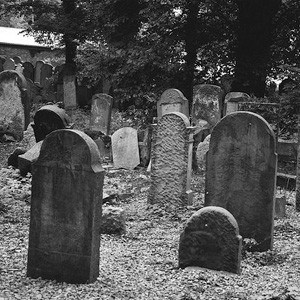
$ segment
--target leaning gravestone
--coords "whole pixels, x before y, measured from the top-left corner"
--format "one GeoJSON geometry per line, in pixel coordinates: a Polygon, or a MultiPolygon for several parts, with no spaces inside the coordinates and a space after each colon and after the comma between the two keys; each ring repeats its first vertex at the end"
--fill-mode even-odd
{"type": "Polygon", "coordinates": [[[42,61],[37,61],[35,65],[34,76],[34,82],[39,83],[41,83],[41,71],[42,67],[44,64],[44,62],[42,61]]]}
{"type": "Polygon", "coordinates": [[[33,83],[34,81],[34,72],[35,72],[33,64],[30,62],[24,62],[23,65],[23,74],[25,78],[30,79],[33,83]]]}
{"type": "Polygon", "coordinates": [[[4,71],[7,70],[15,70],[16,65],[15,64],[14,60],[10,58],[7,58],[4,63],[3,65],[3,69],[4,71]]]}
{"type": "Polygon", "coordinates": [[[26,89],[26,81],[24,77],[16,72],[17,71],[8,70],[0,73],[0,105],[1,109],[0,114],[0,135],[2,136],[2,140],[10,140],[5,137],[9,136],[16,140],[21,140],[23,137],[23,132],[29,123],[30,106],[28,102],[28,97],[26,89]]]}
{"type": "Polygon", "coordinates": [[[104,173],[100,161],[100,155],[97,147],[93,140],[80,131],[63,129],[53,132],[47,136],[43,143],[38,160],[32,165],[32,188],[29,241],[27,270],[27,277],[49,279],[71,283],[86,283],[95,281],[99,274],[99,253],[100,239],[99,228],[100,224],[104,173]]]}
{"type": "Polygon", "coordinates": [[[233,215],[225,209],[220,207],[210,206],[199,210],[188,220],[180,237],[179,248],[179,268],[192,267],[202,267],[215,270],[219,270],[236,273],[240,274],[241,253],[242,243],[242,238],[239,234],[239,227],[233,215]]]}
{"type": "Polygon", "coordinates": [[[138,147],[138,141],[137,130],[133,128],[129,127],[124,127],[114,132],[111,138],[113,159],[114,167],[116,168],[133,169],[140,164],[139,152],[138,147]]]}
{"type": "Polygon", "coordinates": [[[111,96],[101,93],[103,94],[95,94],[92,98],[91,117],[90,126],[91,130],[100,131],[105,135],[109,135],[111,119],[111,115],[113,102],[113,98],[111,96]]]}
{"type": "Polygon", "coordinates": [[[222,101],[224,93],[222,89],[219,86],[207,84],[195,85],[193,91],[193,101],[191,117],[193,126],[194,125],[197,127],[199,120],[203,120],[207,121],[211,128],[221,119],[222,101]]]}
{"type": "Polygon", "coordinates": [[[263,118],[256,114],[248,112],[236,112],[226,116],[216,125],[212,131],[207,159],[206,181],[205,206],[219,206],[223,207],[233,214],[239,225],[240,231],[243,238],[252,238],[256,240],[257,244],[257,250],[264,251],[272,248],[273,242],[274,195],[275,189],[277,161],[277,156],[275,152],[275,136],[270,126],[263,118]]]}
{"type": "Polygon", "coordinates": [[[46,80],[52,76],[53,74],[53,66],[50,64],[49,64],[46,63],[41,66],[40,81],[41,86],[44,87],[46,83],[46,80]]]}
{"type": "Polygon", "coordinates": [[[250,97],[249,95],[243,92],[231,92],[227,94],[226,94],[224,102],[224,115],[226,115],[230,113],[238,111],[239,107],[239,103],[247,101],[249,101],[250,97]]]}
{"type": "Polygon", "coordinates": [[[188,100],[186,99],[181,91],[177,89],[167,89],[167,90],[163,92],[160,99],[157,104],[157,116],[159,120],[164,114],[166,114],[172,112],[179,112],[185,114],[188,118],[189,116],[189,107],[188,100]]]}
{"type": "Polygon", "coordinates": [[[158,121],[152,148],[151,159],[151,185],[149,190],[148,201],[151,204],[158,204],[172,210],[175,207],[187,205],[191,204],[193,194],[190,188],[191,168],[193,133],[188,119],[184,114],[175,112],[166,114],[158,121]]]}

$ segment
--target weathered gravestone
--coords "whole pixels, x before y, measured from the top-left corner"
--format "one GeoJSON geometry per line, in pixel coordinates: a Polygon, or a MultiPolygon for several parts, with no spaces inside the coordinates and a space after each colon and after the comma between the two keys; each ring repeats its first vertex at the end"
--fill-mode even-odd
{"type": "Polygon", "coordinates": [[[236,273],[240,274],[241,253],[242,243],[242,238],[239,234],[239,227],[233,215],[225,209],[220,207],[210,206],[199,210],[188,220],[180,237],[179,248],[179,268],[191,267],[202,267],[215,270],[219,270],[236,273]]]}
{"type": "Polygon", "coordinates": [[[15,64],[14,60],[10,58],[7,58],[4,63],[3,65],[3,69],[4,71],[7,70],[15,70],[16,65],[15,64]]]}
{"type": "Polygon", "coordinates": [[[70,128],[71,124],[70,123],[69,118],[65,111],[55,105],[45,105],[38,110],[34,116],[34,124],[31,126],[33,127],[36,140],[38,142],[44,139],[50,133],[58,129],[65,129],[70,128]]]}
{"type": "Polygon", "coordinates": [[[23,74],[25,78],[30,79],[33,83],[34,81],[34,72],[35,72],[33,64],[30,62],[24,62],[23,65],[23,74]]]}
{"type": "Polygon", "coordinates": [[[207,156],[206,181],[205,206],[211,205],[224,207],[231,212],[238,222],[241,234],[245,238],[254,238],[258,244],[256,248],[261,251],[272,249],[273,239],[274,197],[277,163],[277,156],[275,152],[275,136],[270,126],[263,118],[256,114],[248,112],[237,112],[228,115],[221,120],[214,128],[211,135],[209,150],[207,156]]]}
{"type": "Polygon", "coordinates": [[[66,74],[63,78],[63,94],[64,108],[67,110],[71,109],[75,109],[77,105],[76,90],[76,79],[75,75],[70,75],[66,74]]]}
{"type": "Polygon", "coordinates": [[[138,146],[138,141],[137,130],[133,128],[129,127],[124,127],[114,132],[111,138],[112,148],[113,162],[115,168],[134,169],[140,162],[138,146]]]}
{"type": "Polygon", "coordinates": [[[50,64],[49,64],[46,63],[41,66],[40,81],[41,86],[44,87],[46,83],[46,80],[52,76],[53,74],[53,66],[50,64]]]}
{"type": "Polygon", "coordinates": [[[226,94],[224,102],[224,110],[223,114],[226,115],[230,113],[238,111],[239,107],[239,103],[247,101],[249,101],[250,97],[248,94],[241,92],[230,92],[226,94]]]}
{"type": "Polygon", "coordinates": [[[14,60],[15,64],[22,64],[22,60],[20,56],[14,56],[12,59],[14,60]]]}
{"type": "Polygon", "coordinates": [[[163,92],[160,99],[157,104],[157,116],[159,120],[164,114],[166,114],[172,112],[179,112],[185,114],[188,118],[189,116],[189,107],[188,100],[186,99],[181,91],[177,89],[167,89],[167,90],[163,92]]]}
{"type": "Polygon", "coordinates": [[[99,274],[99,268],[100,224],[104,173],[100,161],[100,155],[97,147],[93,140],[80,131],[63,129],[53,132],[47,136],[43,143],[38,160],[33,164],[32,173],[32,187],[29,244],[27,268],[27,277],[49,279],[71,283],[85,283],[95,281],[99,274]]]}
{"type": "Polygon", "coordinates": [[[111,119],[111,115],[113,102],[113,98],[111,96],[101,93],[103,94],[95,94],[92,98],[91,116],[90,125],[91,130],[100,131],[105,135],[109,135],[111,119]]]}
{"type": "Polygon", "coordinates": [[[193,91],[193,100],[191,117],[193,125],[197,127],[199,121],[204,120],[208,122],[211,128],[221,119],[222,101],[224,93],[222,89],[219,86],[207,84],[195,85],[193,91]]]}
{"type": "Polygon", "coordinates": [[[42,67],[44,64],[44,62],[42,61],[37,61],[35,65],[34,74],[34,82],[41,83],[41,71],[42,67]]]}
{"type": "Polygon", "coordinates": [[[30,105],[27,93],[26,86],[26,81],[24,77],[15,71],[6,70],[0,73],[0,104],[1,108],[0,115],[0,133],[1,139],[5,141],[7,136],[9,136],[16,140],[21,140],[23,137],[23,132],[29,123],[30,115],[30,105]]]}
{"type": "Polygon", "coordinates": [[[193,136],[193,129],[190,125],[188,118],[184,114],[175,112],[163,115],[159,121],[156,129],[152,147],[151,160],[151,185],[149,190],[148,201],[151,204],[157,204],[172,210],[172,208],[191,204],[193,194],[190,188],[192,150],[193,136]]]}

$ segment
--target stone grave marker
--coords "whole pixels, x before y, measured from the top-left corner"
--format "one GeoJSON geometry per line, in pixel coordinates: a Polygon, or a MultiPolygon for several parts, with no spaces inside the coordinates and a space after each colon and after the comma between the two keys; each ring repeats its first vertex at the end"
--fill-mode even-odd
{"type": "Polygon", "coordinates": [[[105,135],[109,135],[111,119],[111,115],[113,102],[113,97],[110,96],[106,94],[101,93],[99,94],[95,94],[92,98],[91,116],[90,125],[91,130],[100,131],[105,135]]]}
{"type": "Polygon", "coordinates": [[[1,108],[0,115],[0,136],[3,141],[11,140],[8,136],[15,140],[22,140],[23,136],[23,132],[29,123],[30,106],[28,102],[28,97],[26,87],[26,81],[24,77],[16,72],[17,71],[8,70],[0,73],[0,104],[1,108]]]}
{"type": "Polygon", "coordinates": [[[63,129],[50,133],[43,142],[38,160],[32,165],[32,190],[27,270],[27,276],[34,278],[41,278],[76,284],[94,282],[99,274],[99,267],[100,225],[104,172],[101,165],[99,151],[94,141],[81,131],[63,129]]]}
{"type": "Polygon", "coordinates": [[[17,66],[17,64],[22,64],[22,60],[20,56],[15,56],[12,58],[17,66]]]}
{"type": "Polygon", "coordinates": [[[140,159],[139,155],[138,142],[137,130],[133,128],[129,127],[124,127],[114,132],[111,138],[113,159],[114,167],[116,168],[133,169],[140,164],[140,159]]]}
{"type": "Polygon", "coordinates": [[[222,102],[224,92],[219,86],[207,84],[201,84],[194,86],[193,91],[193,100],[191,118],[192,124],[197,127],[199,121],[203,120],[207,121],[211,129],[221,118],[222,102]]]}
{"type": "Polygon", "coordinates": [[[247,101],[249,101],[250,97],[248,94],[241,92],[231,92],[226,94],[224,102],[224,115],[226,115],[230,113],[238,111],[239,105],[239,103],[247,101]]]}
{"type": "Polygon", "coordinates": [[[16,65],[15,64],[14,60],[10,58],[7,58],[4,63],[3,65],[3,69],[4,71],[7,70],[15,70],[16,65]]]}
{"type": "Polygon", "coordinates": [[[71,109],[71,110],[76,108],[77,104],[76,89],[76,79],[75,75],[64,75],[63,80],[63,94],[64,108],[67,110],[71,109]]]}
{"type": "Polygon", "coordinates": [[[257,249],[261,251],[272,249],[273,239],[274,202],[277,162],[277,155],[275,152],[275,136],[273,131],[268,123],[263,118],[256,114],[248,112],[237,112],[225,116],[213,129],[211,136],[207,160],[205,195],[205,206],[219,206],[223,207],[233,214],[239,225],[240,232],[243,238],[254,238],[258,244],[257,249]]]}
{"type": "Polygon", "coordinates": [[[202,267],[216,270],[220,270],[240,274],[241,253],[242,243],[242,238],[239,234],[239,227],[233,215],[224,208],[213,206],[209,206],[201,209],[196,212],[192,216],[187,222],[180,236],[179,249],[179,268],[192,267],[202,267]]]}
{"type": "Polygon", "coordinates": [[[34,72],[34,82],[41,83],[41,71],[42,67],[44,64],[44,62],[39,60],[39,61],[36,62],[34,72]]]}
{"type": "Polygon", "coordinates": [[[24,62],[23,65],[23,74],[25,78],[30,79],[33,83],[34,81],[34,74],[35,72],[33,64],[30,62],[24,62]]]}
{"type": "Polygon", "coordinates": [[[52,76],[53,74],[53,66],[51,64],[45,63],[41,66],[40,81],[40,83],[42,87],[44,87],[46,83],[46,80],[52,76]]]}
{"type": "Polygon", "coordinates": [[[151,184],[148,196],[148,202],[151,204],[157,204],[165,207],[171,210],[175,207],[183,206],[192,204],[192,200],[193,194],[190,188],[191,168],[192,154],[193,132],[188,119],[184,114],[175,112],[163,115],[158,122],[157,127],[154,131],[155,136],[152,143],[151,158],[151,184]]]}
{"type": "Polygon", "coordinates": [[[160,99],[157,104],[157,116],[159,120],[164,114],[166,114],[172,112],[180,112],[184,114],[188,117],[189,117],[189,107],[188,100],[186,99],[181,91],[177,89],[167,89],[167,90],[163,92],[160,99]]]}
{"type": "Polygon", "coordinates": [[[64,109],[62,109],[55,105],[45,105],[38,110],[34,116],[34,122],[33,126],[36,142],[43,140],[50,133],[58,129],[67,129],[71,126],[69,118],[64,109]]]}

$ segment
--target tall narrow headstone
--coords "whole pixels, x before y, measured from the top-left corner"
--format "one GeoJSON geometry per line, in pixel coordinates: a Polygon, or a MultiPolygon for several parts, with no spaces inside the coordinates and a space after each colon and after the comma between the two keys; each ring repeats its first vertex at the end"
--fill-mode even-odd
{"type": "Polygon", "coordinates": [[[239,227],[233,215],[224,208],[213,206],[209,206],[199,210],[188,220],[180,237],[179,250],[179,267],[183,268],[191,266],[192,267],[202,267],[215,270],[219,270],[236,273],[240,273],[242,238],[239,234],[239,227]]]}
{"type": "Polygon", "coordinates": [[[76,108],[77,104],[76,89],[76,79],[75,75],[64,75],[63,80],[63,94],[64,108],[67,110],[76,108]]]}
{"type": "Polygon", "coordinates": [[[16,65],[15,64],[14,60],[10,58],[7,58],[4,63],[3,65],[3,69],[4,71],[7,70],[15,70],[16,65]]]}
{"type": "Polygon", "coordinates": [[[249,101],[250,97],[248,94],[241,92],[231,92],[227,94],[226,94],[224,102],[224,115],[226,115],[230,113],[238,111],[239,107],[239,103],[247,101],[249,101]]]}
{"type": "Polygon", "coordinates": [[[185,114],[188,118],[189,116],[189,107],[188,100],[186,99],[181,91],[177,89],[167,89],[167,90],[163,92],[160,99],[157,104],[157,116],[159,120],[164,114],[166,114],[172,112],[179,112],[185,114]]]}
{"type": "Polygon", "coordinates": [[[99,256],[100,236],[99,229],[100,224],[104,173],[100,161],[100,155],[97,146],[91,138],[79,131],[63,129],[52,132],[47,136],[43,143],[38,160],[32,165],[32,189],[30,223],[27,271],[27,277],[48,279],[72,283],[87,283],[95,281],[99,274],[99,256]]]}
{"type": "Polygon", "coordinates": [[[138,141],[137,130],[133,128],[129,127],[124,127],[114,132],[111,138],[112,148],[113,161],[115,169],[116,168],[133,169],[140,164],[140,160],[139,156],[138,141]]]}
{"type": "Polygon", "coordinates": [[[42,61],[37,61],[35,65],[34,76],[34,82],[41,83],[41,71],[42,67],[44,64],[44,62],[42,61]]]}
{"type": "Polygon", "coordinates": [[[257,249],[263,251],[268,249],[272,249],[273,241],[273,228],[275,187],[277,164],[277,155],[275,152],[275,136],[273,131],[268,123],[263,118],[256,114],[248,112],[236,112],[226,116],[216,125],[212,131],[207,159],[206,181],[205,206],[221,206],[228,210],[236,219],[239,225],[240,232],[243,238],[252,238],[256,240],[257,244],[257,249]]]}
{"type": "Polygon", "coordinates": [[[113,102],[113,98],[110,96],[106,94],[97,94],[92,97],[91,118],[90,125],[91,129],[96,131],[100,131],[106,135],[109,135],[111,119],[111,115],[113,102]]]}
{"type": "Polygon", "coordinates": [[[25,78],[30,79],[33,83],[34,81],[34,67],[32,63],[30,62],[24,62],[23,65],[23,74],[25,78]]]}
{"type": "Polygon", "coordinates": [[[163,115],[158,122],[152,148],[151,159],[151,185],[149,190],[148,201],[151,204],[157,204],[171,209],[175,207],[191,204],[193,194],[190,188],[191,167],[193,134],[188,118],[184,114],[175,112],[163,115]]]}
{"type": "Polygon", "coordinates": [[[41,66],[40,83],[42,87],[44,87],[46,83],[46,80],[52,76],[53,74],[53,66],[49,64],[46,63],[41,66]]]}

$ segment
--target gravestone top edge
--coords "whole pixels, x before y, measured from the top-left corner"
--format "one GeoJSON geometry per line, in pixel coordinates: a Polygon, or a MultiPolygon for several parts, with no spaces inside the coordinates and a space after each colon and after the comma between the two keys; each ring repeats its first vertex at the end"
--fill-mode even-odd
{"type": "Polygon", "coordinates": [[[136,131],[138,130],[133,127],[128,126],[120,128],[113,133],[112,136],[116,134],[118,132],[125,129],[128,130],[132,130],[136,131]]]}
{"type": "Polygon", "coordinates": [[[53,105],[46,105],[44,106],[43,106],[39,109],[37,111],[34,116],[34,120],[36,123],[36,120],[40,113],[45,111],[49,111],[53,112],[59,116],[63,122],[65,126],[69,126],[70,124],[70,122],[69,118],[64,109],[57,107],[59,106],[53,105]]]}
{"type": "Polygon", "coordinates": [[[172,103],[180,103],[184,101],[188,101],[186,97],[184,95],[179,89],[171,88],[166,90],[162,93],[162,94],[158,102],[159,106],[160,105],[166,104],[171,102],[169,101],[167,101],[166,95],[171,92],[172,92],[179,94],[175,96],[178,96],[175,98],[179,100],[177,102],[173,100],[172,103]]]}
{"type": "Polygon", "coordinates": [[[96,99],[100,97],[105,97],[110,99],[110,100],[114,98],[112,96],[105,93],[96,93],[98,94],[94,94],[92,97],[92,102],[95,98],[96,99]]]}
{"type": "Polygon", "coordinates": [[[190,122],[188,118],[185,114],[178,112],[171,112],[164,114],[158,122],[162,122],[162,120],[168,116],[176,115],[176,116],[180,117],[185,124],[186,127],[191,127],[190,122]]]}
{"type": "Polygon", "coordinates": [[[226,94],[225,97],[224,101],[225,103],[230,102],[238,102],[244,99],[250,99],[251,97],[247,93],[241,92],[230,92],[226,94]]]}
{"type": "Polygon", "coordinates": [[[0,73],[0,81],[10,80],[15,79],[19,88],[23,91],[26,90],[27,86],[27,82],[25,77],[21,74],[14,70],[5,70],[1,72],[0,73]]]}

